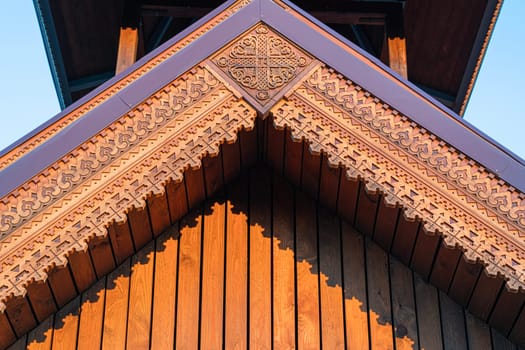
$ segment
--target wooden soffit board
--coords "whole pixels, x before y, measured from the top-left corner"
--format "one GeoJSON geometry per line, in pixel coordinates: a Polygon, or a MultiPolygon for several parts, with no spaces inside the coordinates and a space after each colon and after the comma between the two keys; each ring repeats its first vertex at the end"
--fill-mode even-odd
{"type": "Polygon", "coordinates": [[[164,192],[167,181],[181,181],[186,168],[200,168],[202,156],[218,154],[220,143],[235,141],[239,130],[253,128],[256,118],[272,117],[275,128],[289,128],[294,141],[306,140],[313,154],[325,153],[330,166],[343,168],[348,178],[362,180],[370,193],[382,193],[387,205],[401,207],[409,220],[422,220],[426,233],[442,235],[447,246],[459,246],[468,260],[482,262],[490,275],[505,276],[509,290],[516,291],[525,287],[525,203],[524,184],[517,180],[525,174],[524,166],[479,135],[377,62],[286,3],[263,0],[244,0],[227,4],[98,90],[3,156],[0,177],[0,310],[8,298],[25,294],[28,283],[45,280],[51,267],[65,265],[71,252],[86,250],[88,241],[94,237],[107,235],[106,227],[113,222],[122,222],[133,207],[144,208],[146,197],[164,192]]]}

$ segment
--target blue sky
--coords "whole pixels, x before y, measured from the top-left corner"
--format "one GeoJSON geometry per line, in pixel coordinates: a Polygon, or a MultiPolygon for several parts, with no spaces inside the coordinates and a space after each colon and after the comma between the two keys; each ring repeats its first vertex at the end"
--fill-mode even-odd
{"type": "MultiPolygon", "coordinates": [[[[0,41],[3,49],[0,58],[0,149],[3,149],[60,111],[41,38],[32,1],[11,1],[4,5],[0,14],[0,41]]],[[[525,94],[523,86],[525,79],[525,44],[525,24],[522,16],[525,12],[525,0],[505,0],[504,4],[477,81],[465,116],[466,120],[497,141],[521,157],[525,159],[525,94]]]]}

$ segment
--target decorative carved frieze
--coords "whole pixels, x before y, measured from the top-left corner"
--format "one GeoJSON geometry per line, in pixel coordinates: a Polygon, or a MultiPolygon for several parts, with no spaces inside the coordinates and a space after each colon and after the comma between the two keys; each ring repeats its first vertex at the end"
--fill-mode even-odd
{"type": "Polygon", "coordinates": [[[2,214],[6,215],[9,207],[19,208],[19,201],[32,202],[25,205],[26,217],[16,216],[16,225],[8,225],[0,244],[0,311],[9,295],[25,295],[25,285],[32,280],[45,280],[47,270],[56,265],[65,265],[67,257],[72,251],[87,250],[87,242],[94,236],[106,235],[106,226],[113,221],[123,222],[126,218],[126,212],[133,207],[144,207],[147,195],[163,193],[166,181],[181,181],[185,168],[199,168],[202,156],[218,154],[221,142],[234,142],[240,128],[251,129],[254,125],[256,112],[245,102],[216,80],[207,69],[199,67],[173,82],[88,142],[72,152],[12,196],[3,200],[12,202],[2,207],[2,214]],[[22,222],[27,216],[32,219],[22,222]]]}
{"type": "MultiPolygon", "coordinates": [[[[218,153],[221,142],[232,142],[241,128],[252,129],[258,111],[263,117],[270,108],[277,128],[289,127],[293,138],[307,140],[313,153],[325,153],[331,166],[343,166],[348,178],[361,178],[369,192],[381,192],[388,205],[404,207],[404,216],[411,220],[422,220],[428,234],[440,233],[448,246],[460,246],[469,260],[480,260],[491,274],[503,274],[513,290],[525,287],[525,196],[467,157],[448,145],[346,78],[325,67],[266,26],[258,25],[209,59],[206,66],[199,66],[181,76],[115,122],[0,201],[0,312],[9,295],[24,295],[26,284],[33,280],[44,280],[49,269],[56,265],[64,265],[72,251],[86,249],[88,241],[95,236],[106,235],[106,228],[112,221],[125,221],[127,211],[134,207],[144,207],[147,195],[163,193],[167,181],[181,181],[184,169],[199,168],[202,156],[218,153]]],[[[108,90],[107,96],[83,107],[89,109],[168,57],[158,57],[108,90]]],[[[79,115],[74,113],[59,123],[69,123],[79,115]]],[[[185,45],[185,41],[178,44],[176,51],[185,45]]],[[[191,41],[202,32],[190,35],[191,41]]],[[[42,132],[43,139],[52,133],[42,132]]]]}
{"type": "Polygon", "coordinates": [[[138,69],[125,76],[119,81],[98,94],[89,101],[75,109],[36,135],[4,155],[0,157],[0,170],[6,167],[52,137],[79,118],[95,108],[151,70],[184,48],[210,30],[244,7],[250,4],[254,0],[238,0],[225,10],[215,17],[211,19],[202,26],[185,37],[150,60],[138,69]]]}
{"type": "Polygon", "coordinates": [[[308,140],[312,153],[325,153],[331,166],[344,166],[348,178],[359,178],[365,182],[368,191],[382,193],[388,205],[404,207],[404,216],[411,220],[422,219],[426,231],[431,234],[439,232],[448,246],[459,246],[464,250],[466,258],[472,261],[482,260],[491,276],[499,273],[505,276],[511,289],[524,288],[525,284],[525,196],[498,179],[479,165],[380,101],[355,84],[326,67],[321,67],[300,86],[291,91],[270,110],[274,116],[274,123],[277,128],[291,127],[292,138],[308,140]]]}
{"type": "Polygon", "coordinates": [[[237,39],[218,54],[213,57],[212,61],[229,77],[251,96],[256,105],[265,106],[289,83],[295,79],[312,61],[311,57],[280,36],[264,24],[260,24],[248,33],[237,39]]]}

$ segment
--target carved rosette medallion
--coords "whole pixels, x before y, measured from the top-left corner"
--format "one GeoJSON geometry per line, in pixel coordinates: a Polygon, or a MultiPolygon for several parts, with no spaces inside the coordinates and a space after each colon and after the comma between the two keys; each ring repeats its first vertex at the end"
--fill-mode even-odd
{"type": "Polygon", "coordinates": [[[286,85],[299,76],[312,61],[312,58],[263,24],[260,24],[254,29],[228,46],[212,59],[216,66],[231,80],[242,87],[256,102],[262,106],[267,105],[282,89],[286,85]]]}

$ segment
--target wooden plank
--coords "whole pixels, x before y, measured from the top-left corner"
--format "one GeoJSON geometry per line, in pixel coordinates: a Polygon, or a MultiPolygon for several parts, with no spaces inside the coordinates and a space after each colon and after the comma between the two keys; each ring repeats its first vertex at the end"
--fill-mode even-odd
{"type": "Polygon", "coordinates": [[[268,164],[274,173],[282,175],[284,167],[284,147],[285,141],[284,136],[284,131],[276,129],[273,124],[273,118],[268,118],[267,123],[267,133],[268,137],[267,148],[266,152],[267,152],[266,158],[268,164]]]}
{"type": "Polygon", "coordinates": [[[95,271],[88,251],[85,252],[82,251],[71,254],[68,258],[70,267],[78,292],[82,292],[88,289],[97,279],[95,271]]]}
{"type": "Polygon", "coordinates": [[[302,174],[301,177],[302,181],[301,185],[303,190],[312,198],[317,199],[319,192],[319,188],[321,157],[313,155],[310,151],[307,143],[303,143],[304,148],[303,151],[302,174]]]}
{"type": "Polygon", "coordinates": [[[406,39],[403,37],[389,37],[387,39],[389,63],[389,66],[402,77],[405,79],[408,79],[407,67],[406,46],[406,39]]]}
{"type": "Polygon", "coordinates": [[[229,144],[225,143],[221,145],[221,153],[223,168],[223,178],[225,183],[229,183],[239,175],[241,168],[240,142],[238,139],[236,142],[229,144]]]}
{"type": "Polygon", "coordinates": [[[322,205],[329,209],[333,212],[336,212],[339,187],[341,171],[340,168],[334,168],[329,166],[328,162],[327,157],[323,155],[322,157],[322,161],[320,179],[320,183],[319,200],[322,205]]]}
{"type": "Polygon", "coordinates": [[[419,233],[418,233],[410,266],[411,268],[426,280],[428,280],[432,267],[432,265],[440,243],[440,236],[436,234],[429,235],[424,229],[424,225],[421,225],[419,233]]]}
{"type": "Polygon", "coordinates": [[[338,207],[337,211],[346,221],[352,225],[356,224],[355,223],[356,210],[358,199],[359,189],[360,183],[357,181],[347,179],[344,171],[342,171],[339,188],[338,207]]]}
{"type": "Polygon", "coordinates": [[[168,200],[171,222],[173,224],[183,217],[188,211],[188,205],[186,191],[186,187],[184,181],[178,182],[170,181],[166,186],[166,192],[168,200]]]}
{"type": "Polygon", "coordinates": [[[296,192],[296,268],[297,280],[296,284],[297,292],[297,343],[299,349],[317,349],[321,347],[320,331],[319,296],[319,270],[317,248],[317,220],[315,202],[309,198],[302,192],[296,192]]]}
{"type": "Polygon", "coordinates": [[[104,276],[113,270],[116,266],[115,258],[113,254],[109,234],[105,237],[94,237],[89,243],[89,250],[98,280],[104,276]]]}
{"type": "Polygon", "coordinates": [[[263,118],[257,118],[255,124],[256,124],[257,140],[257,160],[267,161],[266,157],[267,153],[268,131],[267,124],[269,118],[261,119],[263,118]]]}
{"type": "Polygon", "coordinates": [[[514,344],[500,333],[494,329],[491,329],[492,339],[493,349],[496,350],[518,350],[514,344]]]}
{"type": "Polygon", "coordinates": [[[14,330],[17,337],[19,337],[26,333],[37,325],[37,321],[34,317],[32,312],[31,307],[28,301],[25,297],[14,297],[9,300],[6,304],[5,312],[14,330]]]}
{"type": "Polygon", "coordinates": [[[483,267],[481,264],[475,263],[471,263],[467,262],[463,257],[460,260],[450,288],[449,295],[453,300],[463,306],[468,305],[471,295],[483,267]]]}
{"type": "Polygon", "coordinates": [[[250,173],[250,210],[249,219],[250,225],[249,250],[249,348],[271,348],[272,339],[271,298],[272,285],[271,280],[271,176],[266,168],[255,167],[250,173]]]}
{"type": "Polygon", "coordinates": [[[78,296],[60,310],[57,313],[54,320],[54,331],[52,343],[52,349],[55,350],[76,349],[79,318],[80,296],[78,296]]]}
{"type": "Polygon", "coordinates": [[[396,259],[390,259],[391,292],[392,294],[392,311],[394,324],[396,349],[419,349],[416,309],[415,303],[413,279],[413,272],[408,268],[396,259]]]}
{"type": "Polygon", "coordinates": [[[248,282],[248,202],[249,184],[246,176],[239,181],[227,187],[228,196],[227,219],[226,245],[225,308],[224,343],[226,349],[247,349],[247,318],[248,292],[247,290],[248,282]]]}
{"type": "Polygon", "coordinates": [[[240,147],[241,155],[241,168],[247,169],[253,165],[257,161],[258,157],[258,130],[257,121],[260,119],[257,119],[255,125],[254,130],[248,131],[244,129],[239,132],[240,147]]]}
{"type": "Polygon", "coordinates": [[[525,293],[521,292],[517,293],[508,291],[506,287],[503,287],[497,300],[488,322],[491,326],[495,328],[503,334],[507,336],[511,330],[516,319],[517,319],[525,301],[525,293]]]}
{"type": "Polygon", "coordinates": [[[378,195],[368,194],[365,189],[365,185],[361,183],[359,194],[355,222],[355,228],[362,234],[371,237],[374,231],[374,225],[375,225],[377,209],[380,201],[380,197],[378,195]]]}
{"type": "Polygon", "coordinates": [[[83,350],[100,349],[102,337],[104,314],[105,294],[106,292],[105,287],[106,279],[104,278],[97,282],[81,296],[80,315],[77,349],[83,350]]]}
{"type": "Polygon", "coordinates": [[[108,227],[108,231],[116,262],[117,266],[120,264],[134,253],[134,246],[129,227],[129,223],[126,221],[125,223],[113,224],[108,227]]]}
{"type": "Polygon", "coordinates": [[[485,322],[487,320],[500,292],[501,288],[503,288],[504,280],[500,278],[492,277],[488,276],[486,272],[483,270],[480,275],[473,292],[469,302],[468,308],[471,313],[485,322]]]}
{"type": "Polygon", "coordinates": [[[382,199],[378,209],[376,222],[373,235],[374,241],[380,245],[386,252],[390,252],[398,219],[400,215],[400,208],[390,207],[386,205],[382,199]]]}
{"type": "Polygon", "coordinates": [[[130,259],[128,259],[115,270],[108,275],[106,281],[106,288],[103,332],[102,345],[102,349],[112,350],[119,349],[125,349],[126,343],[126,335],[129,291],[130,259]]]}
{"type": "Polygon", "coordinates": [[[221,190],[224,184],[223,175],[223,171],[222,158],[218,156],[213,157],[209,156],[202,159],[202,166],[204,174],[206,194],[207,198],[210,198],[220,190],[221,190]]]}
{"type": "Polygon", "coordinates": [[[325,208],[321,207],[318,210],[319,230],[318,234],[319,250],[320,293],[321,313],[321,329],[322,345],[328,349],[345,349],[345,332],[342,294],[342,274],[341,267],[340,226],[339,219],[335,216],[331,215],[325,208]]]}
{"type": "Polygon", "coordinates": [[[27,287],[27,296],[30,302],[38,322],[42,322],[44,320],[52,314],[57,311],[57,307],[54,300],[51,290],[47,281],[45,282],[38,282],[30,283],[27,287]]]}
{"type": "Polygon", "coordinates": [[[150,343],[149,338],[150,334],[153,290],[153,274],[155,259],[154,242],[152,241],[132,257],[129,297],[128,318],[127,326],[126,349],[148,349],[150,343]]]}
{"type": "Polygon", "coordinates": [[[417,310],[417,318],[419,333],[419,339],[420,349],[431,350],[443,350],[443,343],[441,333],[441,325],[438,292],[436,288],[426,283],[422,278],[417,275],[414,275],[414,281],[417,310]]]}
{"type": "Polygon", "coordinates": [[[24,350],[26,349],[27,339],[27,335],[24,335],[8,348],[8,350],[24,350]]]}
{"type": "Polygon", "coordinates": [[[477,318],[468,312],[465,312],[465,317],[468,339],[469,349],[484,350],[492,350],[490,329],[487,324],[477,318]]]}
{"type": "Polygon", "coordinates": [[[521,312],[520,313],[509,335],[509,338],[514,342],[523,346],[525,346],[525,306],[522,306],[521,312]]]}
{"type": "Polygon", "coordinates": [[[295,279],[294,268],[295,262],[294,253],[295,249],[294,238],[294,197],[293,188],[289,185],[281,178],[274,177],[273,192],[273,224],[272,233],[273,255],[273,343],[274,349],[291,349],[295,347],[295,279]]]}
{"type": "Polygon", "coordinates": [[[137,28],[120,28],[120,32],[118,48],[117,56],[116,69],[115,74],[118,74],[126,69],[132,65],[136,61],[138,44],[139,41],[138,30],[137,28]]]}
{"type": "Polygon", "coordinates": [[[134,208],[127,213],[130,230],[133,240],[135,249],[138,250],[145,246],[149,242],[152,240],[153,236],[151,228],[150,220],[147,206],[144,208],[134,208]]]}
{"type": "Polygon", "coordinates": [[[364,240],[363,236],[359,234],[348,223],[344,222],[342,224],[343,277],[346,333],[347,349],[368,349],[368,309],[366,289],[366,282],[364,249],[364,240]]]}
{"type": "Polygon", "coordinates": [[[440,307],[441,313],[441,325],[443,337],[444,349],[456,349],[460,350],[464,349],[468,349],[467,336],[465,326],[464,311],[462,307],[450,299],[447,295],[442,292],[439,292],[440,307]]]}
{"type": "Polygon", "coordinates": [[[370,330],[370,339],[371,349],[394,349],[393,333],[393,329],[390,298],[389,275],[389,267],[388,256],[378,245],[367,239],[366,242],[366,262],[369,306],[368,307],[370,330]]]}
{"type": "Polygon", "coordinates": [[[416,239],[420,224],[420,222],[416,221],[409,221],[404,218],[402,213],[398,222],[396,231],[392,245],[391,251],[393,255],[397,257],[400,261],[406,265],[409,265],[412,255],[416,239]]]}
{"type": "Polygon", "coordinates": [[[295,186],[299,187],[301,183],[301,172],[302,166],[303,148],[303,144],[301,141],[297,142],[293,141],[290,132],[287,128],[285,138],[285,155],[284,174],[287,179],[292,182],[295,186]]]}
{"type": "Polygon", "coordinates": [[[54,296],[55,296],[55,300],[59,308],[63,306],[74,298],[78,293],[72,278],[71,273],[68,266],[64,267],[58,267],[53,269],[48,275],[48,281],[54,296]]]}
{"type": "Polygon", "coordinates": [[[11,326],[7,317],[7,314],[4,312],[0,312],[0,348],[5,348],[16,340],[16,336],[11,326]]]}
{"type": "Polygon", "coordinates": [[[188,169],[184,174],[185,181],[186,185],[186,189],[188,200],[189,210],[193,210],[201,205],[205,198],[205,186],[202,168],[197,169],[188,169]]]}
{"type": "Polygon", "coordinates": [[[442,242],[436,257],[432,271],[430,277],[430,282],[441,290],[447,292],[448,292],[451,282],[461,255],[461,251],[458,249],[453,249],[446,247],[444,243],[442,242]]]}
{"type": "Polygon", "coordinates": [[[202,334],[199,346],[203,349],[221,349],[223,341],[223,317],[224,279],[225,249],[225,204],[223,200],[219,202],[208,202],[206,206],[206,212],[204,216],[204,226],[202,262],[202,278],[200,334],[202,334]]]}
{"type": "Polygon", "coordinates": [[[157,237],[163,232],[171,226],[171,223],[169,209],[166,192],[159,196],[153,196],[147,199],[147,206],[151,222],[151,226],[154,237],[157,237]]]}
{"type": "Polygon", "coordinates": [[[50,350],[52,341],[53,333],[53,325],[54,315],[49,317],[45,320],[40,323],[38,327],[34,329],[28,334],[27,345],[27,350],[50,350]]]}
{"type": "Polygon", "coordinates": [[[201,210],[190,213],[190,214],[181,220],[179,244],[179,264],[178,281],[177,304],[176,337],[176,348],[185,349],[194,349],[198,348],[199,316],[200,275],[201,263],[201,229],[202,221],[201,210]]]}
{"type": "Polygon", "coordinates": [[[179,235],[178,224],[173,228],[158,237],[156,242],[154,288],[153,308],[152,315],[151,342],[151,349],[173,349],[174,345],[176,308],[176,291],[178,263],[178,249],[179,243],[178,239],[179,235]]]}

